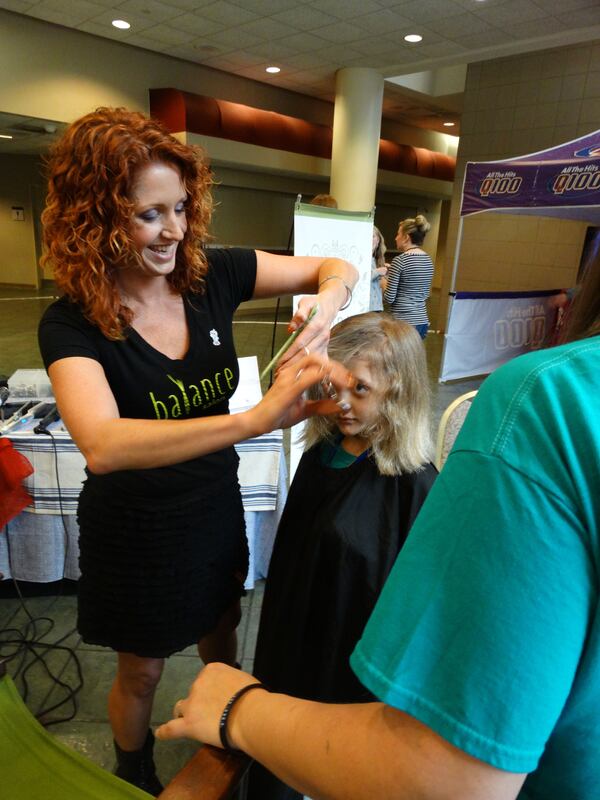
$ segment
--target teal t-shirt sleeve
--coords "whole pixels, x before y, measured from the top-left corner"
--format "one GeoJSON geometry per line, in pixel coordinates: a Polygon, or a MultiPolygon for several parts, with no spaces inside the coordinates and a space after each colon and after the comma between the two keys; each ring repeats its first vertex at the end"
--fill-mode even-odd
{"type": "Polygon", "coordinates": [[[567,698],[579,663],[592,610],[593,571],[576,511],[555,494],[496,456],[470,451],[454,452],[433,487],[388,580],[374,612],[350,661],[361,682],[381,700],[415,717],[461,750],[498,768],[518,773],[534,770],[567,698]]]}

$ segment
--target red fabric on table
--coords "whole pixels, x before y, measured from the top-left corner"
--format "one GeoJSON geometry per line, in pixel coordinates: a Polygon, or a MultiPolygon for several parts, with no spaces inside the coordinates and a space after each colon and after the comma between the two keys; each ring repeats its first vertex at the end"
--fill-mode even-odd
{"type": "Polygon", "coordinates": [[[11,441],[7,438],[0,438],[0,528],[19,514],[26,507],[34,501],[22,484],[23,479],[32,474],[34,470],[28,459],[14,449],[11,441]]]}

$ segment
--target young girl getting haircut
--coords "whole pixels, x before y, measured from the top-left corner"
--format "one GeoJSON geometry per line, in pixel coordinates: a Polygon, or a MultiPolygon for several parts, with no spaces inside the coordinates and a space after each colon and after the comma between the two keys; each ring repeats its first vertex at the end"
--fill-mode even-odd
{"type": "MultiPolygon", "coordinates": [[[[424,349],[419,335],[412,325],[380,313],[370,313],[346,319],[332,329],[328,354],[346,366],[356,378],[355,389],[343,391],[339,399],[347,408],[335,416],[314,418],[308,421],[304,437],[307,447],[294,478],[278,532],[267,581],[253,673],[272,690],[307,699],[329,702],[364,702],[374,699],[350,670],[349,659],[407,534],[434,480],[437,471],[430,462],[429,391],[424,349]]],[[[261,767],[256,765],[251,772],[249,794],[250,800],[300,797],[261,767]]]]}

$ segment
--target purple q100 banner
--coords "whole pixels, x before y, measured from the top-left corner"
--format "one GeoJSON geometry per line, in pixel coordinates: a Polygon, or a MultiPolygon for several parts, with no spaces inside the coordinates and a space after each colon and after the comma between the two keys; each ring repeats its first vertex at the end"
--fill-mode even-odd
{"type": "Polygon", "coordinates": [[[587,207],[600,205],[600,130],[582,138],[539,153],[495,162],[469,162],[466,167],[461,212],[462,216],[489,210],[507,210],[521,208],[534,208],[587,207]]]}

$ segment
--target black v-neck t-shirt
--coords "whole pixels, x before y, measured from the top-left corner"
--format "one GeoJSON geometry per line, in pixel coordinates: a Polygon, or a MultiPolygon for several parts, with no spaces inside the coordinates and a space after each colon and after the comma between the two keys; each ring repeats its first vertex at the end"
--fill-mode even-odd
{"type": "MultiPolygon", "coordinates": [[[[182,359],[172,359],[155,349],[132,328],[126,330],[125,340],[111,341],[84,317],[78,305],[63,297],[51,305],[42,317],[39,328],[39,344],[46,370],[55,360],[76,356],[94,359],[102,365],[122,418],[147,419],[179,419],[229,414],[228,402],[238,385],[239,371],[233,340],[232,319],[237,306],[253,296],[256,277],[256,256],[254,251],[233,248],[207,250],[208,267],[204,293],[189,293],[183,297],[189,336],[189,349],[182,359]]],[[[102,476],[88,472],[88,479],[97,489],[149,497],[164,497],[192,491],[209,492],[235,477],[238,460],[233,446],[172,466],[150,469],[117,471],[102,476]]]]}

